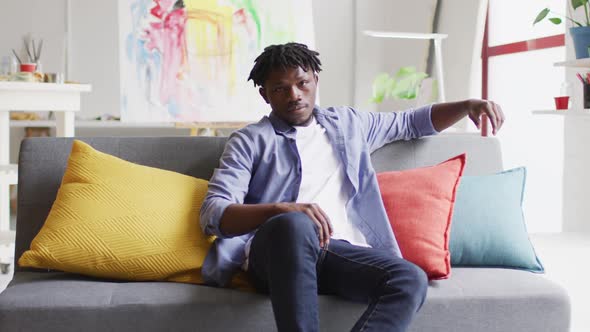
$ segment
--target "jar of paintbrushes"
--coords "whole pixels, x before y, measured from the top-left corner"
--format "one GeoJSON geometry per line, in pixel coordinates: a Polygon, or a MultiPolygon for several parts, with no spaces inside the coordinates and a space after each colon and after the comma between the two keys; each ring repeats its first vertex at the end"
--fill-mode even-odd
{"type": "Polygon", "coordinates": [[[14,75],[13,80],[18,81],[36,81],[41,82],[43,81],[43,77],[40,59],[43,46],[43,40],[37,41],[33,38],[24,37],[23,40],[25,55],[21,54],[21,57],[13,48],[12,51],[19,64],[19,71],[14,75]]]}
{"type": "Polygon", "coordinates": [[[583,103],[584,109],[590,109],[590,73],[580,74],[582,73],[576,73],[576,75],[583,85],[583,103]]]}

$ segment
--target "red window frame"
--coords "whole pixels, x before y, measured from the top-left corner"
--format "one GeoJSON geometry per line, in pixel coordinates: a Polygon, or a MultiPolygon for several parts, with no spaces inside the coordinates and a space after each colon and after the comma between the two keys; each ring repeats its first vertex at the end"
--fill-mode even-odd
{"type": "Polygon", "coordinates": [[[505,44],[489,47],[489,5],[488,7],[485,25],[482,50],[482,99],[488,99],[488,82],[489,58],[491,57],[518,53],[557,47],[565,46],[565,34],[561,34],[534,39],[505,44]]]}
{"type": "MultiPolygon", "coordinates": [[[[482,47],[482,99],[488,99],[489,62],[490,57],[505,55],[557,47],[565,46],[565,34],[561,34],[511,43],[489,47],[489,5],[488,3],[482,47]]],[[[488,136],[488,122],[487,118],[484,114],[482,117],[481,136],[488,136]]]]}

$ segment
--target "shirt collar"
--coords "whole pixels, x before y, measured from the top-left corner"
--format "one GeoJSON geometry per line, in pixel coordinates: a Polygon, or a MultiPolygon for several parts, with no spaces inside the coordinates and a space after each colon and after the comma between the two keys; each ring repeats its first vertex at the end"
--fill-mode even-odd
{"type": "MultiPolygon", "coordinates": [[[[284,135],[288,137],[294,137],[296,131],[294,127],[290,125],[280,118],[272,111],[269,116],[269,119],[274,129],[277,134],[284,135]]],[[[320,108],[316,105],[311,113],[314,115],[320,114],[320,108]]]]}
{"type": "MultiPolygon", "coordinates": [[[[270,112],[269,119],[276,133],[279,134],[284,135],[288,137],[294,137],[296,132],[295,128],[284,121],[274,114],[274,112],[270,112]]],[[[323,117],[328,116],[333,116],[333,115],[316,105],[311,113],[316,117],[316,119],[321,125],[325,127],[323,117]]]]}

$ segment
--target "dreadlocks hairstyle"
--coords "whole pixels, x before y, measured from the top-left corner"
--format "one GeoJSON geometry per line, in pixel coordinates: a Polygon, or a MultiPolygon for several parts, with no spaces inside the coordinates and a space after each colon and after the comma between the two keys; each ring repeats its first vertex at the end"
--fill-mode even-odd
{"type": "Polygon", "coordinates": [[[318,57],[319,53],[313,50],[308,49],[306,45],[292,42],[285,44],[268,46],[264,50],[255,60],[255,64],[250,73],[248,80],[252,80],[255,86],[263,86],[270,71],[276,69],[283,69],[300,67],[306,71],[312,69],[313,72],[318,73],[321,71],[321,62],[318,57]]]}

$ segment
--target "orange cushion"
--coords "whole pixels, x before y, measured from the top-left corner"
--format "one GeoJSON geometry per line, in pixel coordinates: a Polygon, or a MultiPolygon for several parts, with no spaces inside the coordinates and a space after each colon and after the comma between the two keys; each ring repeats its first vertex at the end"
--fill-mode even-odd
{"type": "Polygon", "coordinates": [[[447,279],[450,273],[449,232],[456,190],[465,165],[465,153],[434,166],[401,171],[382,172],[377,175],[383,201],[388,217],[404,258],[421,267],[427,274],[430,279],[447,279]]]}

